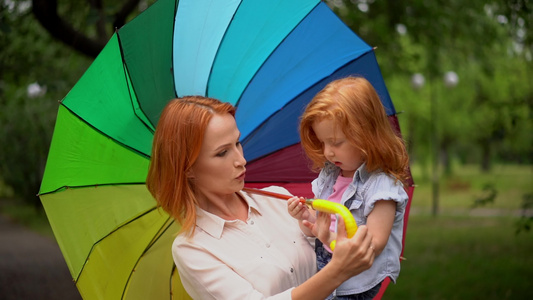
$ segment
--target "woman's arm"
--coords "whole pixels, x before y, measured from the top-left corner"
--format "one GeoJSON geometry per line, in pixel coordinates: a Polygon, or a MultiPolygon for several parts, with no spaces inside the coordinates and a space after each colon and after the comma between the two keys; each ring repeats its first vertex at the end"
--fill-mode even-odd
{"type": "Polygon", "coordinates": [[[341,284],[348,279],[370,268],[372,265],[375,255],[371,246],[373,243],[372,235],[364,225],[359,227],[354,237],[347,240],[344,222],[339,222],[336,247],[331,261],[320,271],[305,282],[292,290],[292,300],[309,299],[324,299],[336,289],[341,284]]]}
{"type": "Polygon", "coordinates": [[[374,247],[376,256],[382,252],[386,245],[390,236],[395,217],[396,209],[396,202],[391,200],[380,200],[376,202],[372,211],[368,216],[367,221],[367,226],[370,233],[372,233],[373,239],[373,247],[374,247]]]}
{"type": "MultiPolygon", "coordinates": [[[[231,268],[209,252],[205,251],[197,245],[188,243],[179,243],[175,245],[173,250],[174,258],[179,271],[182,284],[193,299],[296,299],[325,299],[336,288],[350,277],[354,276],[371,267],[375,255],[370,248],[372,241],[371,235],[365,226],[361,226],[352,239],[347,239],[344,222],[340,222],[337,246],[330,263],[319,272],[295,288],[286,290],[278,294],[267,297],[252,286],[251,282],[239,275],[231,268]]],[[[261,280],[277,280],[266,276],[261,276],[261,280]]],[[[257,273],[251,270],[255,267],[250,265],[250,272],[257,273]]],[[[263,265],[262,269],[270,267],[263,265]]]]}

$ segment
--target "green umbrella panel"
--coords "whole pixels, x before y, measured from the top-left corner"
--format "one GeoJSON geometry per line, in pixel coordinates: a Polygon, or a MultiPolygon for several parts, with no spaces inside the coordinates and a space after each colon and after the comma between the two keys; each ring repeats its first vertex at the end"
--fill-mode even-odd
{"type": "Polygon", "coordinates": [[[91,66],[65,98],[59,108],[56,124],[40,192],[42,202],[59,245],[71,274],[83,298],[90,299],[151,299],[168,298],[170,292],[188,297],[181,285],[171,257],[169,246],[179,228],[165,212],[156,208],[156,203],[148,192],[144,183],[148,169],[153,127],[139,110],[128,74],[122,61],[118,38],[116,33],[91,66]]]}

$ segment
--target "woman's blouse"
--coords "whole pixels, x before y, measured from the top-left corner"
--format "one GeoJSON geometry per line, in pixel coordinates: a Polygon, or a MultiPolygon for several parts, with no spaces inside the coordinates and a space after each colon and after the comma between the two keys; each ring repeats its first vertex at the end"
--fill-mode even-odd
{"type": "MultiPolygon", "coordinates": [[[[241,192],[249,207],[247,223],[240,220],[227,221],[197,207],[196,231],[190,239],[183,235],[177,236],[172,247],[173,257],[183,285],[185,289],[193,299],[291,299],[291,290],[304,282],[316,272],[315,252],[309,242],[300,230],[297,221],[288,214],[286,201],[269,197],[241,192]]],[[[289,195],[288,190],[278,187],[269,187],[268,190],[289,195]]]]}

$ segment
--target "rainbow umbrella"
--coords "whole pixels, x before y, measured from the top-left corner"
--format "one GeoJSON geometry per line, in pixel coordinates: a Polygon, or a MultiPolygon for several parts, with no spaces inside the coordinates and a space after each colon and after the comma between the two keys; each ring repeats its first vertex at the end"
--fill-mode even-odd
{"type": "Polygon", "coordinates": [[[323,2],[316,0],[180,0],[159,0],[115,33],[93,63],[61,102],[43,180],[39,194],[52,228],[80,294],[87,299],[189,299],[180,282],[169,248],[179,228],[167,214],[156,207],[156,203],[145,187],[153,134],[160,112],[171,98],[188,95],[204,95],[227,101],[237,106],[237,120],[248,165],[247,179],[250,186],[281,185],[298,195],[310,197],[309,183],[316,175],[308,171],[308,163],[301,152],[297,130],[298,118],[307,102],[330,81],[349,75],[364,76],[374,85],[392,122],[399,131],[395,110],[383,80],[372,48],[351,31],[323,2]]]}

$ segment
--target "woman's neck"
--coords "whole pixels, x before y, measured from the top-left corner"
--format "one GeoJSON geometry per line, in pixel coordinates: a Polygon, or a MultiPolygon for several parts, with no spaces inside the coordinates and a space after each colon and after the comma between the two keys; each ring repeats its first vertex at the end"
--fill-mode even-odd
{"type": "Polygon", "coordinates": [[[236,220],[238,219],[246,222],[248,218],[248,205],[246,201],[237,193],[233,193],[233,194],[221,196],[222,195],[199,195],[199,206],[206,211],[215,215],[225,220],[236,220]]]}

